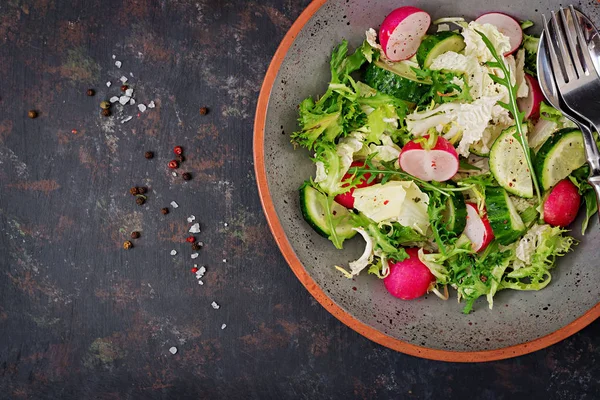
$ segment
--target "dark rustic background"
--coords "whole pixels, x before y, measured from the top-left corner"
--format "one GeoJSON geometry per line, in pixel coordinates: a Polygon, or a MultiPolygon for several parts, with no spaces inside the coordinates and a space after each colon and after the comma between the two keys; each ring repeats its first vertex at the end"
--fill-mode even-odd
{"type": "Polygon", "coordinates": [[[516,359],[484,364],[462,365],[421,360],[391,351],[362,338],[329,315],[300,285],[280,255],[266,225],[259,202],[252,170],[252,126],[254,109],[262,78],[278,43],[308,1],[278,0],[248,2],[240,0],[1,0],[0,11],[0,399],[214,399],[360,398],[597,399],[600,395],[600,322],[549,349],[516,359]],[[120,92],[118,77],[127,76],[138,103],[156,102],[156,107],[138,115],[137,106],[113,107],[113,117],[101,117],[99,103],[120,92]],[[199,238],[206,244],[196,262],[208,265],[203,287],[189,270],[194,264],[185,240],[190,213],[203,225],[199,238]],[[187,158],[180,170],[193,173],[191,182],[173,176],[166,166],[175,145],[184,146],[187,158]],[[127,189],[138,184],[149,187],[148,202],[138,207],[127,189]],[[131,230],[142,231],[130,251],[121,249],[131,230]],[[174,200],[180,207],[163,216],[159,210],[174,200]],[[29,109],[38,110],[39,118],[28,119],[29,109]],[[198,113],[204,104],[211,110],[205,117],[198,113]],[[150,161],[143,157],[148,149],[157,155],[150,161]],[[88,88],[97,90],[94,97],[85,96],[88,88]],[[176,356],[168,353],[171,346],[179,348],[176,356]],[[217,311],[211,307],[213,300],[222,306],[217,311]]]}

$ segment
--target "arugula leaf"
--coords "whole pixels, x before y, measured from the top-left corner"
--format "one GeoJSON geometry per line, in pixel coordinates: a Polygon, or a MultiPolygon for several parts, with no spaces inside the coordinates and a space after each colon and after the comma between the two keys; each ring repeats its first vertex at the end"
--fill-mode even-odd
{"type": "Polygon", "coordinates": [[[517,102],[517,86],[511,84],[511,79],[510,72],[502,57],[499,56],[490,40],[481,31],[475,30],[481,36],[483,41],[495,60],[486,63],[490,68],[497,68],[501,70],[503,74],[502,78],[493,74],[489,74],[490,78],[495,82],[504,86],[508,89],[509,99],[509,103],[498,102],[499,105],[509,111],[515,121],[516,132],[515,137],[520,143],[524,153],[533,183],[539,204],[542,203],[541,198],[542,194],[534,170],[531,157],[531,151],[528,144],[527,137],[523,129],[524,113],[519,110],[517,102]]]}
{"type": "Polygon", "coordinates": [[[425,181],[415,177],[395,167],[395,162],[382,162],[377,165],[374,164],[373,159],[376,154],[371,154],[365,161],[364,166],[355,166],[350,168],[348,172],[356,177],[356,179],[360,179],[362,176],[369,175],[368,181],[371,182],[378,176],[382,177],[380,183],[385,184],[392,178],[400,178],[400,179],[413,181],[420,188],[429,192],[436,192],[448,197],[454,191],[461,191],[468,190],[468,187],[453,187],[446,184],[425,181]]]}

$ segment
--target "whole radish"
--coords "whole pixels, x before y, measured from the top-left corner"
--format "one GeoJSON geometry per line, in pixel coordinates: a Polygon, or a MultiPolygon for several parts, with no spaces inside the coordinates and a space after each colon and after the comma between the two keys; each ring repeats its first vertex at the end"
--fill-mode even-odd
{"type": "Polygon", "coordinates": [[[494,235],[486,213],[484,208],[483,215],[480,215],[477,207],[478,206],[472,203],[467,203],[467,220],[464,233],[472,243],[473,249],[477,252],[484,250],[490,243],[494,239],[494,235]]]}
{"type": "Polygon", "coordinates": [[[556,184],[545,200],[543,205],[544,217],[545,222],[553,226],[565,227],[572,223],[576,217],[580,206],[581,197],[576,186],[567,178],[556,184]]]}
{"type": "Polygon", "coordinates": [[[457,151],[451,143],[441,136],[437,138],[433,147],[429,142],[430,136],[427,135],[422,138],[408,142],[402,149],[399,158],[400,167],[406,172],[422,180],[443,182],[451,178],[457,173],[459,166],[459,159],[457,151]]]}
{"type": "Polygon", "coordinates": [[[422,296],[427,293],[428,289],[435,280],[428,267],[419,260],[417,248],[405,248],[409,258],[399,262],[389,262],[390,273],[387,277],[383,279],[385,286],[389,293],[398,298],[405,300],[411,300],[422,296]]]}
{"type": "Polygon", "coordinates": [[[541,89],[537,79],[525,73],[525,81],[529,88],[529,92],[527,96],[528,97],[517,99],[519,110],[525,113],[525,119],[536,119],[539,117],[540,105],[543,100],[544,102],[544,96],[541,89]]]}
{"type": "Polygon", "coordinates": [[[487,23],[496,27],[498,31],[509,38],[511,49],[503,55],[505,56],[509,55],[517,51],[521,44],[523,39],[523,32],[520,23],[512,17],[506,14],[498,12],[491,12],[482,15],[475,20],[475,22],[483,25],[487,23]]]}
{"type": "Polygon", "coordinates": [[[416,52],[431,23],[431,18],[428,13],[418,8],[410,6],[405,6],[392,11],[381,24],[379,35],[380,43],[387,58],[393,61],[399,61],[411,58],[416,52]]]}
{"type": "MultiPolygon", "coordinates": [[[[335,201],[341,205],[349,209],[354,208],[354,192],[355,188],[361,188],[373,185],[377,182],[374,181],[368,184],[368,180],[372,174],[366,173],[361,180],[359,184],[355,187],[344,193],[340,194],[335,197],[335,201]]],[[[365,163],[360,161],[356,161],[351,164],[351,168],[354,167],[364,167],[365,163]]],[[[351,180],[353,175],[350,173],[348,173],[343,176],[342,182],[351,180]]],[[[346,183],[342,186],[345,187],[349,185],[349,183],[346,183]]]]}

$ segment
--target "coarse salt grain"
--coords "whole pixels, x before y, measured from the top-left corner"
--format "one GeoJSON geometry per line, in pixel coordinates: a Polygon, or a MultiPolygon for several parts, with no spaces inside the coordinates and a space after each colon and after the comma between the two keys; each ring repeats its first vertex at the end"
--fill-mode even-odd
{"type": "Polygon", "coordinates": [[[148,104],[148,108],[155,108],[155,104],[154,101],[152,101],[148,104]]]}
{"type": "Polygon", "coordinates": [[[228,227],[228,223],[225,222],[224,225],[224,227],[228,227]]]}
{"type": "Polygon", "coordinates": [[[133,77],[134,77],[134,75],[131,71],[130,73],[130,76],[133,77]]]}
{"type": "MultiPolygon", "coordinates": [[[[197,279],[201,279],[204,275],[206,273],[206,269],[205,266],[201,266],[196,273],[196,277],[197,279]]],[[[197,268],[197,265],[194,266],[197,268]]]]}
{"type": "Polygon", "coordinates": [[[197,253],[193,253],[192,255],[191,253],[191,258],[194,259],[198,258],[199,254],[197,253]]]}
{"type": "Polygon", "coordinates": [[[134,117],[131,116],[129,116],[127,117],[121,121],[121,123],[125,123],[129,121],[134,117]]]}
{"type": "Polygon", "coordinates": [[[189,215],[191,216],[187,218],[187,222],[190,223],[191,223],[197,218],[193,215],[189,215]]]}
{"type": "Polygon", "coordinates": [[[130,105],[134,105],[135,103],[135,101],[132,97],[129,103],[130,105]]]}
{"type": "Polygon", "coordinates": [[[172,249],[170,253],[173,257],[174,256],[177,254],[177,251],[173,249],[173,251],[172,249]]]}
{"type": "Polygon", "coordinates": [[[128,78],[124,76],[123,75],[120,79],[121,82],[124,83],[128,81],[128,78]]]}
{"type": "Polygon", "coordinates": [[[228,261],[225,259],[222,260],[224,264],[225,263],[228,261]]]}
{"type": "Polygon", "coordinates": [[[172,346],[169,350],[170,353],[174,355],[176,354],[178,350],[177,348],[173,346],[173,348],[172,346]]]}
{"type": "Polygon", "coordinates": [[[109,87],[113,84],[109,81],[107,83],[106,81],[106,86],[109,87]]]}
{"type": "Polygon", "coordinates": [[[115,96],[112,97],[108,100],[112,103],[116,103],[115,102],[119,101],[119,97],[115,96]]]}
{"type": "Polygon", "coordinates": [[[122,62],[120,61],[115,61],[115,65],[117,68],[121,68],[122,64],[122,62]]]}
{"type": "Polygon", "coordinates": [[[127,96],[124,95],[119,98],[119,103],[122,105],[124,105],[128,103],[131,98],[128,96],[127,96]]]}
{"type": "Polygon", "coordinates": [[[214,307],[212,308],[216,310],[220,308],[220,307],[214,300],[211,304],[211,306],[214,307]]]}
{"type": "Polygon", "coordinates": [[[200,224],[198,223],[196,223],[192,225],[189,230],[189,233],[200,233],[200,224]]]}
{"type": "Polygon", "coordinates": [[[125,93],[126,96],[132,97],[134,90],[130,88],[126,90],[125,93]]]}
{"type": "Polygon", "coordinates": [[[145,112],[147,107],[143,104],[139,104],[138,107],[139,111],[141,112],[145,112]]]}
{"type": "Polygon", "coordinates": [[[170,204],[173,208],[177,208],[179,207],[178,203],[177,203],[174,201],[173,200],[170,204]]]}
{"type": "Polygon", "coordinates": [[[198,284],[200,285],[204,285],[203,281],[202,280],[198,280],[198,284]]]}
{"type": "Polygon", "coordinates": [[[223,330],[228,326],[226,324],[222,324],[221,326],[221,330],[223,330]]]}
{"type": "Polygon", "coordinates": [[[176,172],[172,172],[172,176],[176,177],[177,175],[177,173],[176,172]]]}

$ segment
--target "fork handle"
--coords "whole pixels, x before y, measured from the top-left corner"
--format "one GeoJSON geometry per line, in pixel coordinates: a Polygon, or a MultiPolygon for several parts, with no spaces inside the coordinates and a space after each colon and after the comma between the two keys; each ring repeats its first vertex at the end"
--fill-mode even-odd
{"type": "MultiPolygon", "coordinates": [[[[600,153],[596,144],[592,132],[587,124],[578,124],[582,133],[586,155],[587,160],[590,166],[590,175],[587,182],[594,188],[596,195],[597,203],[600,207],[600,153]]],[[[600,220],[600,211],[598,214],[600,220]]]]}

